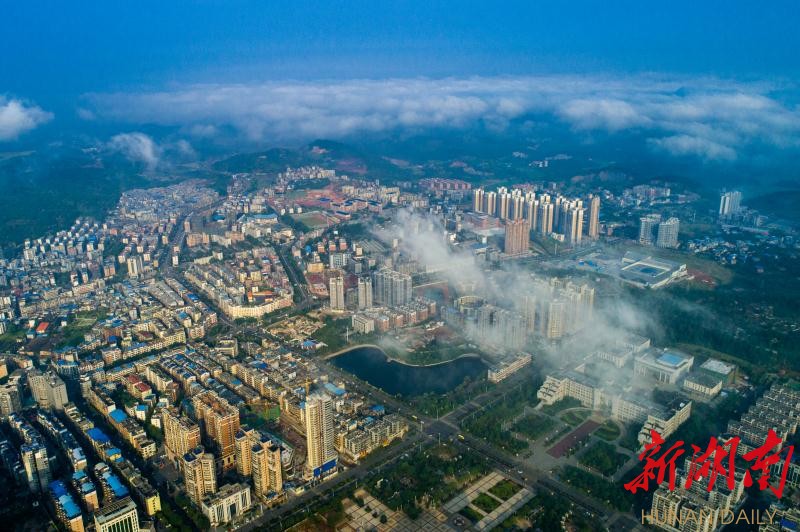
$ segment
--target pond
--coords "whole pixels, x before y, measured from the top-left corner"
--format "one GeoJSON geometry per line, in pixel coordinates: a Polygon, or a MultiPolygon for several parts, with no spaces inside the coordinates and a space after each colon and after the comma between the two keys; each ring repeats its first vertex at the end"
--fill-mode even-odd
{"type": "Polygon", "coordinates": [[[349,351],[330,360],[332,364],[393,395],[416,396],[431,392],[441,394],[449,392],[459,385],[468,377],[473,380],[486,374],[487,366],[478,356],[463,356],[454,360],[431,366],[411,366],[390,359],[384,351],[375,347],[363,346],[349,351]]]}

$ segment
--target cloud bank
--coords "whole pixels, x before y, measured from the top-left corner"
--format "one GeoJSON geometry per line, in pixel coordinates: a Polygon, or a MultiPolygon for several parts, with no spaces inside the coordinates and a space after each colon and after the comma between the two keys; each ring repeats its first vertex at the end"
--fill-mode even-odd
{"type": "Polygon", "coordinates": [[[150,170],[154,169],[158,165],[162,150],[151,137],[145,134],[137,132],[131,133],[124,133],[113,136],[109,141],[107,145],[109,150],[120,153],[133,162],[142,163],[150,170]]]}
{"type": "Polygon", "coordinates": [[[38,106],[27,104],[20,100],[16,99],[8,99],[0,95],[0,141],[16,140],[20,135],[33,129],[53,119],[53,114],[43,110],[38,106]]]}
{"type": "Polygon", "coordinates": [[[93,114],[106,119],[180,127],[189,135],[207,136],[230,127],[248,140],[259,142],[284,139],[336,138],[358,133],[382,132],[402,129],[487,127],[502,130],[514,120],[543,113],[579,132],[640,131],[653,149],[676,155],[690,155],[709,160],[729,160],[735,158],[739,149],[761,142],[779,148],[800,147],[800,110],[797,105],[784,102],[773,94],[784,87],[707,78],[683,79],[639,75],[625,78],[564,76],[476,78],[357,80],[334,82],[276,82],[252,84],[189,85],[166,91],[87,95],[93,114]]]}

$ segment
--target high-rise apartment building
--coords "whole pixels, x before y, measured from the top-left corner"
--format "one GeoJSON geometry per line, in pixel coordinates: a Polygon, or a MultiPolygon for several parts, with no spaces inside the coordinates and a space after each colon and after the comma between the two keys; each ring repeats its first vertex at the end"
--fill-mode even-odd
{"type": "Polygon", "coordinates": [[[360,277],[358,280],[357,291],[358,307],[360,310],[372,308],[373,304],[373,297],[372,280],[368,277],[360,277]]]}
{"type": "Polygon", "coordinates": [[[543,200],[549,197],[545,195],[546,196],[540,197],[540,202],[539,202],[537,219],[538,221],[537,229],[540,234],[547,235],[553,232],[554,211],[555,207],[552,203],[549,203],[549,198],[547,202],[543,200]]]}
{"type": "Polygon", "coordinates": [[[473,212],[484,212],[484,197],[485,193],[482,188],[478,188],[473,191],[473,212]]]}
{"type": "Polygon", "coordinates": [[[41,443],[37,441],[22,445],[20,449],[21,458],[26,475],[30,491],[35,493],[45,491],[47,487],[52,479],[49,459],[46,447],[41,443]]]}
{"type": "Polygon", "coordinates": [[[600,201],[600,197],[596,195],[592,195],[590,199],[590,203],[588,225],[588,230],[587,234],[590,239],[595,240],[599,238],[599,223],[600,201]]]}
{"type": "Polygon", "coordinates": [[[528,223],[522,219],[516,220],[507,220],[505,227],[505,243],[504,252],[508,255],[518,255],[528,251],[529,237],[529,232],[528,223]]]}
{"type": "Polygon", "coordinates": [[[573,244],[578,244],[582,241],[583,231],[583,226],[584,210],[582,207],[574,206],[565,210],[565,219],[560,232],[565,235],[566,241],[573,244]]]}
{"type": "Polygon", "coordinates": [[[140,531],[136,505],[130,497],[129,496],[104,506],[94,514],[94,522],[96,532],[138,532],[140,531]]]}
{"type": "Polygon", "coordinates": [[[485,208],[484,212],[491,216],[495,216],[497,211],[497,193],[492,191],[485,193],[485,208]]]}
{"type": "Polygon", "coordinates": [[[644,245],[652,245],[654,242],[654,236],[656,228],[661,220],[661,216],[658,214],[649,214],[640,218],[639,244],[644,245]]]}
{"type": "Polygon", "coordinates": [[[32,395],[40,408],[47,409],[55,409],[62,410],[69,400],[65,383],[59,376],[50,371],[44,373],[38,370],[34,369],[28,372],[27,378],[29,387],[32,395]]]}
{"type": "Polygon", "coordinates": [[[410,275],[401,273],[387,268],[383,268],[374,273],[373,277],[374,299],[379,304],[387,306],[399,306],[407,304],[412,300],[412,280],[410,275]]]}
{"type": "Polygon", "coordinates": [[[202,446],[199,446],[183,455],[182,469],[184,474],[185,488],[188,495],[198,506],[206,494],[212,494],[216,492],[217,486],[216,468],[214,455],[210,453],[206,453],[202,446]]]}
{"type": "Polygon", "coordinates": [[[245,426],[238,430],[235,436],[235,446],[236,464],[237,472],[243,476],[250,476],[252,473],[252,449],[254,445],[260,441],[260,433],[252,428],[245,426]]]}
{"type": "Polygon", "coordinates": [[[227,471],[235,467],[235,436],[240,427],[239,410],[211,390],[205,390],[191,397],[195,414],[203,429],[206,433],[218,446],[221,458],[223,470],[227,471]]]}
{"type": "Polygon", "coordinates": [[[318,477],[323,475],[335,467],[338,456],[335,449],[334,412],[332,398],[325,393],[316,393],[307,397],[305,403],[305,417],[307,452],[306,468],[309,476],[318,477]]]}
{"type": "Polygon", "coordinates": [[[509,218],[509,211],[511,196],[505,187],[500,187],[497,197],[498,199],[497,217],[501,219],[501,220],[505,220],[509,218]]]}
{"type": "Polygon", "coordinates": [[[264,498],[271,493],[281,493],[283,490],[283,476],[281,458],[281,448],[277,445],[265,438],[253,445],[252,450],[252,471],[254,491],[257,496],[264,498]]]}
{"type": "Polygon", "coordinates": [[[658,224],[656,246],[660,248],[674,248],[678,247],[678,237],[680,221],[677,217],[672,217],[658,224]]]}
{"type": "Polygon", "coordinates": [[[719,218],[728,218],[738,214],[741,209],[741,191],[729,191],[720,195],[719,218]]]}
{"type": "Polygon", "coordinates": [[[186,417],[181,415],[173,409],[164,409],[162,412],[162,425],[167,453],[171,458],[176,459],[183,456],[191,450],[200,445],[200,427],[195,423],[186,417]]]}
{"type": "Polygon", "coordinates": [[[330,308],[333,310],[345,310],[344,278],[340,276],[330,277],[329,284],[330,308]]]}
{"type": "Polygon", "coordinates": [[[21,397],[19,387],[16,383],[11,382],[7,382],[4,384],[0,385],[0,416],[4,418],[11,414],[22,410],[21,397]]]}

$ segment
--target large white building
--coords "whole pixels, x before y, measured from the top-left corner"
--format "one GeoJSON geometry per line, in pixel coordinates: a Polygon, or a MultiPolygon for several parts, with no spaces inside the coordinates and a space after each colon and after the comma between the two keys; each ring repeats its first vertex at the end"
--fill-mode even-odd
{"type": "Polygon", "coordinates": [[[672,217],[658,224],[658,229],[657,233],[656,246],[660,248],[674,248],[678,247],[678,238],[680,223],[679,219],[675,217],[672,217]]]}
{"type": "Polygon", "coordinates": [[[330,277],[329,286],[330,308],[333,310],[345,310],[344,278],[340,276],[335,277],[330,277]]]}
{"type": "Polygon", "coordinates": [[[235,518],[249,509],[252,505],[251,491],[249,485],[241,483],[227,484],[223,486],[215,493],[205,497],[201,503],[201,510],[208,518],[211,526],[215,527],[221,524],[229,523],[235,518]]]}
{"type": "Polygon", "coordinates": [[[138,532],[140,531],[136,505],[130,497],[126,497],[122,499],[106,505],[95,512],[94,516],[95,532],[138,532]]]}
{"type": "Polygon", "coordinates": [[[335,449],[334,411],[332,398],[326,394],[319,392],[306,397],[304,411],[307,448],[307,455],[306,468],[309,476],[317,477],[322,476],[335,468],[338,455],[335,449]]]}
{"type": "Polygon", "coordinates": [[[217,489],[216,466],[213,454],[205,452],[201,445],[183,455],[182,468],[184,474],[185,488],[188,495],[197,505],[201,502],[207,494],[211,494],[215,493],[217,489]]]}
{"type": "Polygon", "coordinates": [[[32,396],[40,408],[63,410],[65,405],[69,402],[66,385],[60,377],[52,372],[47,372],[43,373],[35,369],[28,372],[28,384],[31,390],[32,396]]]}
{"type": "Polygon", "coordinates": [[[358,308],[361,310],[372,308],[373,304],[373,297],[372,280],[368,277],[360,277],[358,280],[357,290],[358,308]]]}
{"type": "Polygon", "coordinates": [[[692,368],[694,361],[694,357],[674,350],[660,350],[652,349],[642,353],[635,357],[634,362],[634,375],[649,378],[661,383],[676,385],[680,383],[681,378],[687,374],[692,368]]]}
{"type": "Polygon", "coordinates": [[[727,218],[738,214],[741,208],[741,191],[730,191],[722,193],[720,197],[719,216],[721,218],[727,218]]]}

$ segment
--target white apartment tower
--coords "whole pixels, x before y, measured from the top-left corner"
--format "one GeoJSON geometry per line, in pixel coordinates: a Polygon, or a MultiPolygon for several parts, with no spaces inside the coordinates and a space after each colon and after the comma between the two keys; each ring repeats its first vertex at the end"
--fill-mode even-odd
{"type": "Polygon", "coordinates": [[[307,457],[306,466],[308,475],[316,477],[321,476],[326,468],[335,463],[337,456],[335,449],[334,410],[332,398],[325,393],[316,393],[307,397],[305,403],[305,416],[307,451],[307,457]]]}

